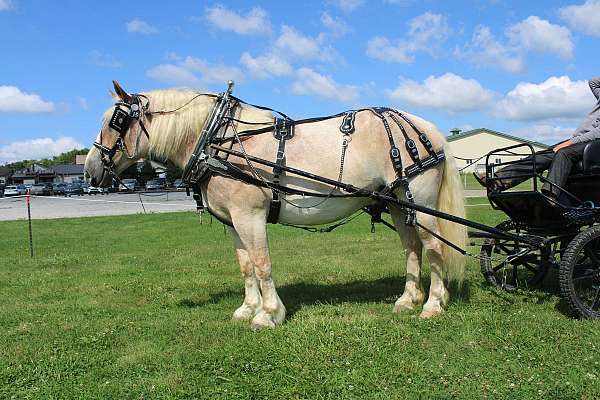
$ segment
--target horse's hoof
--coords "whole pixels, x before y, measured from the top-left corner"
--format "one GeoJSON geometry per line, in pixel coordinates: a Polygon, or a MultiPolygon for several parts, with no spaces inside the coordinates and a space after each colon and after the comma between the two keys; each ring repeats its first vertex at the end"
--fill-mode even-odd
{"type": "Polygon", "coordinates": [[[232,319],[232,320],[237,321],[247,321],[251,320],[254,315],[258,312],[253,308],[245,304],[242,304],[238,309],[237,308],[233,314],[232,319]]]}
{"type": "Polygon", "coordinates": [[[415,306],[412,302],[408,301],[402,301],[398,300],[395,304],[393,309],[393,313],[397,314],[414,312],[416,307],[415,306]]]}
{"type": "Polygon", "coordinates": [[[251,330],[256,331],[267,328],[274,328],[276,325],[273,319],[270,315],[263,311],[257,314],[252,320],[251,325],[251,330]]]}
{"type": "Polygon", "coordinates": [[[442,307],[438,306],[434,307],[430,307],[430,308],[425,307],[421,313],[420,316],[421,319],[429,319],[437,316],[443,313],[444,311],[442,307]]]}

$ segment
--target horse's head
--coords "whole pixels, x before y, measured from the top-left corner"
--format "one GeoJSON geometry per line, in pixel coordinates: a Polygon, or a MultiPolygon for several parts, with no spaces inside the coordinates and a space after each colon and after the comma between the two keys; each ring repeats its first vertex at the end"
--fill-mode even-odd
{"type": "Polygon", "coordinates": [[[145,124],[148,105],[148,100],[146,96],[137,94],[129,94],[115,81],[113,81],[115,92],[113,96],[116,101],[115,105],[106,111],[104,121],[97,138],[87,156],[85,166],[85,176],[90,179],[92,185],[105,187],[111,184],[113,176],[119,174],[148,153],[149,139],[145,124]]]}

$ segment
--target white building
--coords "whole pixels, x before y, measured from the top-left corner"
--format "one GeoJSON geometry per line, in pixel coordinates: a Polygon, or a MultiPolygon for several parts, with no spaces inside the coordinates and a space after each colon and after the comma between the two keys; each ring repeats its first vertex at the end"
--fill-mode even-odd
{"type": "MultiPolygon", "coordinates": [[[[478,159],[493,150],[504,147],[520,144],[529,143],[535,151],[541,151],[550,147],[542,143],[531,141],[485,128],[478,128],[468,131],[462,132],[457,129],[453,129],[450,136],[446,138],[455,157],[457,157],[456,162],[459,169],[464,168],[463,173],[468,172],[472,172],[479,169],[484,170],[486,161],[484,156],[480,161],[478,159]]],[[[530,154],[531,150],[524,146],[514,150],[521,155],[513,156],[506,154],[495,155],[490,159],[490,163],[498,163],[505,162],[521,158],[526,154],[530,154]]]]}

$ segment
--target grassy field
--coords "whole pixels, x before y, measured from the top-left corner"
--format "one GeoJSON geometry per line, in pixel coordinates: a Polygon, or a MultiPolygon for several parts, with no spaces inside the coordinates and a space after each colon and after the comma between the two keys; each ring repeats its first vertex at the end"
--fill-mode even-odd
{"type": "MultiPolygon", "coordinates": [[[[463,182],[463,187],[468,190],[485,190],[485,188],[480,185],[471,173],[467,174],[461,174],[461,182],[463,182]]],[[[521,183],[513,188],[512,190],[532,190],[533,185],[531,180],[524,181],[526,182],[521,183]]]]}
{"type": "MultiPolygon", "coordinates": [[[[461,289],[455,288],[448,312],[434,320],[420,320],[417,313],[397,316],[391,313],[394,300],[401,294],[406,269],[396,234],[381,227],[372,235],[366,217],[329,234],[313,234],[278,226],[270,228],[275,281],[289,314],[285,324],[272,330],[252,332],[247,323],[230,322],[231,313],[241,304],[243,287],[229,239],[220,224],[202,225],[193,213],[166,214],[34,221],[36,258],[29,259],[25,221],[0,222],[0,398],[156,399],[160,398],[247,399],[312,399],[491,398],[597,399],[600,393],[600,322],[569,319],[558,296],[555,275],[541,291],[506,293],[484,286],[476,261],[469,261],[466,283],[461,289]]],[[[471,207],[470,218],[492,224],[502,218],[485,207],[471,207]]]]}

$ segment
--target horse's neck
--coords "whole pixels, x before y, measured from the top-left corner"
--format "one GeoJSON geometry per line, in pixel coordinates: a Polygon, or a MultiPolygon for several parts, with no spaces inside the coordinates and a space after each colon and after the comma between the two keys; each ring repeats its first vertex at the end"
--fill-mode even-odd
{"type": "MultiPolygon", "coordinates": [[[[215,104],[210,97],[208,100],[200,100],[195,105],[193,102],[188,106],[189,108],[180,113],[165,114],[156,116],[156,125],[152,127],[151,138],[152,145],[150,147],[151,150],[168,159],[181,168],[185,167],[193,151],[210,112],[215,104]]],[[[158,109],[172,109],[177,108],[167,105],[158,109]]],[[[181,101],[183,104],[190,99],[181,101]]]]}
{"type": "MultiPolygon", "coordinates": [[[[156,133],[165,136],[159,141],[173,141],[173,143],[163,145],[162,147],[169,150],[167,154],[162,154],[181,168],[184,168],[194,150],[200,135],[214,105],[214,101],[209,103],[205,102],[191,108],[188,112],[194,113],[193,118],[189,115],[183,115],[184,120],[182,124],[177,121],[172,121],[172,123],[166,124],[167,130],[163,129],[156,133]]],[[[235,117],[236,121],[225,132],[224,137],[231,137],[237,132],[241,132],[250,129],[259,129],[273,124],[273,116],[271,112],[260,110],[254,108],[244,107],[239,105],[235,113],[235,117]]],[[[170,118],[176,118],[174,115],[170,118]]]]}

